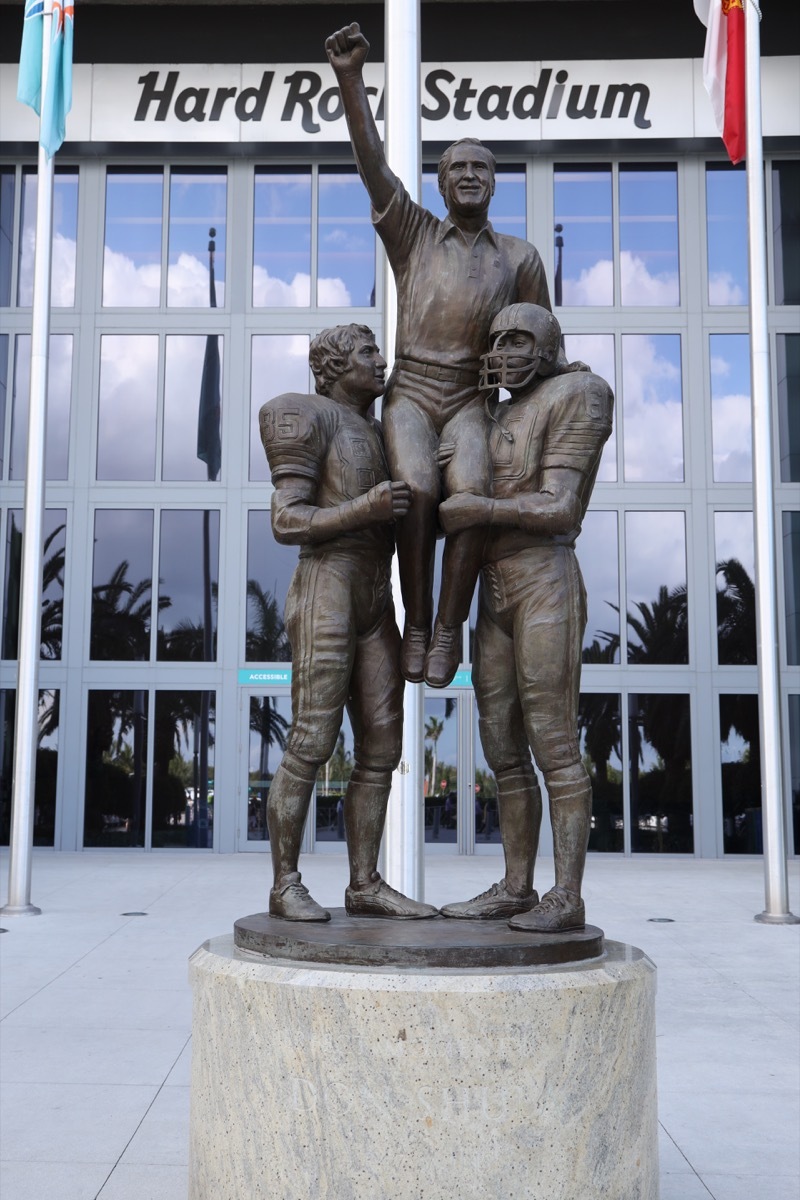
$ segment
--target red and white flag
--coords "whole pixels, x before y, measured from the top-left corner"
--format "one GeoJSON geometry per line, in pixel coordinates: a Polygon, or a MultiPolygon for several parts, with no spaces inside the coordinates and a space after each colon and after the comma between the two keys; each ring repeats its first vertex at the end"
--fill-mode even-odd
{"type": "Polygon", "coordinates": [[[704,84],[711,100],[716,123],[731,161],[736,164],[745,157],[746,144],[745,121],[745,18],[743,0],[694,0],[694,7],[698,17],[707,28],[703,69],[704,84]]]}

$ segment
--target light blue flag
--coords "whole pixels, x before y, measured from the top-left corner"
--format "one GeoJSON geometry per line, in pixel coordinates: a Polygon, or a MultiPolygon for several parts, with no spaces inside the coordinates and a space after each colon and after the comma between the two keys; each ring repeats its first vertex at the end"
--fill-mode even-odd
{"type": "Polygon", "coordinates": [[[72,106],[72,67],[74,4],[73,0],[53,0],[53,32],[45,97],[41,110],[40,143],[50,159],[63,143],[66,133],[66,117],[72,106]]]}
{"type": "Polygon", "coordinates": [[[37,115],[40,113],[41,95],[42,47],[44,0],[25,0],[24,22],[19,67],[17,97],[19,101],[33,108],[37,115]]]}

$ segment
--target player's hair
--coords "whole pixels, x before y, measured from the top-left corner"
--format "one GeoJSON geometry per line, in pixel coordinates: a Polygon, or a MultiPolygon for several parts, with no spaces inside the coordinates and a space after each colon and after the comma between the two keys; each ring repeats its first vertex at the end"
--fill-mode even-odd
{"type": "Polygon", "coordinates": [[[496,160],[491,150],[478,139],[473,137],[466,137],[453,142],[443,153],[438,164],[438,185],[440,194],[444,194],[444,185],[448,169],[455,154],[459,152],[459,148],[468,145],[480,147],[487,155],[493,181],[496,173],[496,160]]]}
{"type": "Polygon", "coordinates": [[[309,362],[315,379],[316,393],[328,397],[334,384],[347,368],[350,357],[360,337],[374,339],[374,332],[363,324],[341,325],[323,330],[315,336],[310,345],[309,362]]]}

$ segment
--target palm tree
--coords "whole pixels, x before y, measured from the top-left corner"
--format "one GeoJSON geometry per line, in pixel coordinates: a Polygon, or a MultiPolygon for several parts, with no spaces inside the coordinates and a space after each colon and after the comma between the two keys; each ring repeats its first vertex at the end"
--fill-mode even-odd
{"type": "Polygon", "coordinates": [[[260,736],[259,777],[263,782],[269,777],[269,747],[274,744],[283,752],[286,748],[286,735],[290,724],[277,710],[277,701],[273,696],[250,696],[250,714],[249,729],[260,736]]]}
{"type": "Polygon", "coordinates": [[[444,729],[445,722],[434,717],[430,717],[425,726],[425,739],[431,743],[431,764],[429,792],[428,793],[429,797],[433,797],[437,794],[436,781],[437,749],[437,743],[444,729]]]}
{"type": "MultiPolygon", "coordinates": [[[[96,660],[147,660],[150,654],[149,643],[152,602],[152,580],[144,577],[137,585],[126,579],[130,563],[124,559],[115,569],[107,583],[94,585],[92,589],[92,609],[90,657],[96,660]]],[[[162,595],[158,601],[158,612],[171,606],[171,598],[162,595]]]]}
{"type": "Polygon", "coordinates": [[[723,576],[724,586],[717,593],[718,653],[720,665],[752,665],[757,662],[756,613],[755,588],[753,581],[739,560],[733,558],[717,563],[716,574],[723,576]]]}
{"type": "Polygon", "coordinates": [[[247,610],[246,661],[267,662],[291,661],[291,649],[280,612],[275,594],[269,591],[265,592],[257,580],[250,578],[247,582],[247,610]]]}

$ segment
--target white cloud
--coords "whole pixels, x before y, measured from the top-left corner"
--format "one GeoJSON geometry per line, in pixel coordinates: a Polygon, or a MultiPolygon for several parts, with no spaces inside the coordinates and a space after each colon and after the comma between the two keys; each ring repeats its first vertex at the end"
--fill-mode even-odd
{"type": "Polygon", "coordinates": [[[623,341],[624,450],[625,479],[630,482],[679,481],[683,479],[683,431],[680,366],[660,352],[656,341],[647,335],[624,335],[623,341]]]}
{"type": "Polygon", "coordinates": [[[719,377],[725,377],[729,375],[731,370],[731,365],[729,361],[721,356],[716,356],[712,354],[710,361],[710,369],[712,376],[719,377]]]}
{"type": "Polygon", "coordinates": [[[712,400],[714,479],[718,482],[749,482],[752,478],[752,433],[750,396],[742,394],[729,394],[712,400]]]}
{"type": "MultiPolygon", "coordinates": [[[[53,307],[72,307],[75,302],[76,241],[56,231],[53,235],[51,285],[51,303],[53,307]]],[[[32,306],[33,295],[35,231],[34,226],[26,226],[23,231],[20,261],[20,269],[18,291],[20,306],[32,306]]]]}
{"type": "Polygon", "coordinates": [[[734,280],[733,276],[728,272],[718,272],[709,274],[709,304],[714,305],[741,305],[746,303],[746,298],[742,289],[734,280]]]}
{"type": "Polygon", "coordinates": [[[103,285],[103,305],[107,307],[157,307],[160,302],[161,263],[142,264],[138,266],[126,255],[106,247],[104,258],[103,285]]]}
{"type": "MultiPolygon", "coordinates": [[[[679,281],[677,272],[650,273],[644,260],[628,251],[621,251],[620,258],[621,302],[626,306],[676,306],[679,301],[679,281]]],[[[583,271],[577,279],[563,279],[563,300],[565,305],[588,306],[605,306],[613,303],[613,263],[609,260],[600,260],[591,267],[583,271]]]]}

